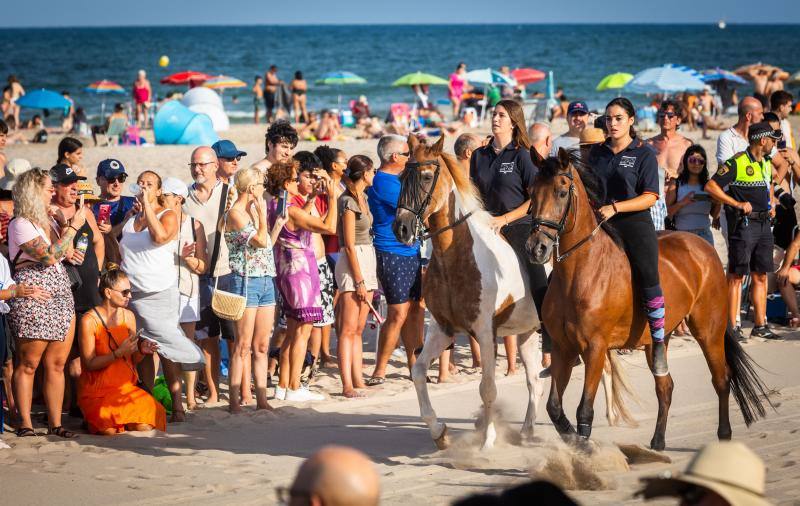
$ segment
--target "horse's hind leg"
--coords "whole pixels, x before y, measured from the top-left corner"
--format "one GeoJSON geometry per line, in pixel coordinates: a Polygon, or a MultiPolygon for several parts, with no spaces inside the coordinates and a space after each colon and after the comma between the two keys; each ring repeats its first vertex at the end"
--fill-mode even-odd
{"type": "Polygon", "coordinates": [[[551,374],[551,388],[546,409],[555,428],[561,437],[566,440],[570,440],[576,433],[575,429],[569,421],[564,412],[562,402],[563,394],[569,382],[572,369],[577,353],[571,350],[564,350],[554,342],[554,346],[552,352],[552,359],[550,368],[551,374]]]}
{"type": "MultiPolygon", "coordinates": [[[[656,425],[653,437],[650,443],[651,449],[661,451],[665,450],[665,436],[668,414],[671,403],[674,384],[670,373],[661,377],[654,375],[656,395],[658,402],[658,412],[656,425]]],[[[650,370],[652,371],[653,367],[652,352],[652,346],[649,344],[645,346],[645,353],[650,370]]],[[[665,343],[668,347],[668,337],[665,343]]],[[[694,335],[694,328],[692,330],[694,335]]]]}
{"type": "Polygon", "coordinates": [[[727,326],[726,315],[722,313],[719,318],[713,318],[709,312],[698,308],[694,308],[688,320],[688,324],[704,355],[711,373],[712,384],[718,396],[718,439],[723,440],[731,440],[732,432],[729,417],[729,400],[730,388],[725,351],[725,334],[727,326]]]}
{"type": "Polygon", "coordinates": [[[417,394],[421,416],[429,428],[431,436],[439,449],[445,449],[448,445],[446,424],[438,422],[436,414],[431,404],[427,387],[427,370],[433,359],[441,355],[445,348],[452,342],[452,338],[445,333],[437,322],[433,322],[428,329],[428,334],[421,353],[417,359],[412,369],[412,377],[417,394]]]}
{"type": "Polygon", "coordinates": [[[522,436],[532,439],[534,431],[534,426],[538,404],[543,394],[543,381],[538,377],[541,369],[541,352],[537,338],[538,334],[531,333],[519,334],[519,349],[521,358],[525,369],[526,381],[529,393],[528,406],[524,422],[522,428],[522,436]]]}

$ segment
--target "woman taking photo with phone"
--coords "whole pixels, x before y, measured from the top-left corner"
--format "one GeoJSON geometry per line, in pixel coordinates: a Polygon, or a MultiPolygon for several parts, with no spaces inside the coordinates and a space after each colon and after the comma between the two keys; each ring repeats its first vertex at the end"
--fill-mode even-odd
{"type": "Polygon", "coordinates": [[[346,175],[342,180],[347,188],[339,198],[339,220],[337,233],[341,252],[336,264],[335,275],[340,294],[339,303],[340,312],[337,331],[338,341],[337,352],[344,396],[348,398],[363,396],[356,389],[365,388],[362,372],[362,335],[369,312],[373,291],[378,288],[376,269],[377,263],[371,235],[372,217],[365,192],[372,184],[375,174],[373,162],[365,155],[355,155],[348,161],[346,175]]]}
{"type": "MultiPolygon", "coordinates": [[[[122,257],[121,268],[128,276],[132,292],[130,306],[136,318],[137,327],[141,329],[144,336],[158,342],[158,353],[172,397],[172,413],[170,421],[181,422],[185,420],[185,414],[181,400],[181,370],[199,370],[203,368],[204,358],[199,348],[185,336],[179,325],[178,305],[179,301],[178,274],[174,259],[178,246],[178,220],[175,212],[163,206],[161,178],[154,171],[143,171],[137,181],[139,191],[136,200],[142,211],[124,224],[120,245],[122,257]]],[[[153,359],[151,355],[144,358],[137,367],[142,381],[149,390],[153,388],[156,371],[153,359]]]]}
{"type": "Polygon", "coordinates": [[[79,331],[82,370],[78,403],[88,425],[89,432],[93,434],[111,435],[127,431],[166,430],[166,415],[163,406],[145,391],[136,386],[137,380],[136,365],[145,356],[150,356],[159,349],[155,341],[138,338],[134,314],[127,308],[131,295],[131,285],[127,275],[119,269],[111,269],[100,276],[99,291],[102,303],[86,313],[81,319],[79,331]]]}
{"type": "Polygon", "coordinates": [[[693,233],[703,238],[713,246],[714,242],[711,230],[712,218],[716,218],[719,214],[721,206],[710,198],[709,194],[704,191],[704,187],[709,178],[706,153],[703,147],[699,145],[691,145],[685,152],[682,162],[684,169],[678,176],[674,183],[668,187],[665,200],[667,205],[668,215],[674,222],[675,230],[693,233]]]}
{"type": "Polygon", "coordinates": [[[267,398],[267,376],[269,343],[273,328],[276,298],[274,291],[275,263],[273,259],[273,245],[286,220],[282,215],[275,218],[271,231],[268,224],[266,205],[264,200],[265,186],[262,174],[258,169],[240,169],[235,176],[237,198],[224,217],[224,236],[229,252],[229,262],[232,273],[230,292],[246,297],[246,309],[242,318],[235,322],[235,336],[233,353],[230,358],[229,376],[230,380],[230,412],[237,414],[250,399],[251,353],[252,348],[256,396],[256,409],[269,409],[267,398]]]}
{"type": "Polygon", "coordinates": [[[320,400],[324,397],[309,390],[301,385],[300,378],[313,323],[323,319],[320,285],[315,254],[311,238],[311,233],[330,234],[336,233],[338,210],[337,202],[339,191],[331,182],[330,176],[324,171],[316,171],[319,178],[319,193],[327,192],[328,212],[324,219],[315,216],[302,208],[292,204],[292,197],[298,195],[298,161],[276,162],[268,172],[267,191],[274,196],[283,193],[286,197],[273,198],[269,207],[269,219],[274,225],[279,215],[279,200],[285,208],[286,223],[282,228],[276,241],[275,258],[278,285],[287,322],[286,338],[281,346],[279,382],[274,396],[279,400],[298,401],[320,400]]]}
{"type": "Polygon", "coordinates": [[[625,251],[630,262],[634,280],[642,297],[641,303],[649,326],[652,339],[653,358],[652,373],[657,376],[668,375],[668,369],[664,339],[664,299],[660,283],[658,268],[658,246],[656,232],[649,210],[657,201],[659,194],[658,162],[654,151],[638,138],[634,129],[635,110],[628,98],[620,97],[609,102],[605,110],[608,139],[592,148],[589,155],[589,165],[602,182],[605,189],[605,199],[598,211],[602,218],[613,224],[623,242],[625,251]]]}

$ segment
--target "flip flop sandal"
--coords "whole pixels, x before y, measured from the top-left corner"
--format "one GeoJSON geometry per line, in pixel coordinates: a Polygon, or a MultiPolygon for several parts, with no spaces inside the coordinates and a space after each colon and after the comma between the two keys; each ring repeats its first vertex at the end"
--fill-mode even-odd
{"type": "Polygon", "coordinates": [[[385,378],[381,377],[371,377],[364,383],[368,386],[377,386],[381,385],[385,383],[385,378]]]}
{"type": "Polygon", "coordinates": [[[77,438],[78,436],[77,434],[64,428],[62,425],[57,427],[49,428],[47,434],[48,435],[52,435],[67,439],[77,438]]]}
{"type": "Polygon", "coordinates": [[[38,433],[37,433],[31,428],[20,428],[16,430],[15,435],[18,437],[34,437],[42,435],[38,433]]]}

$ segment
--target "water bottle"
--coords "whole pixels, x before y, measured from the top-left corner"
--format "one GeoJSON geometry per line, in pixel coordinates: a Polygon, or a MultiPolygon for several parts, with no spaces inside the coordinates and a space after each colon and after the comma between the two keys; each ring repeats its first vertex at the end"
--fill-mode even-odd
{"type": "MultiPolygon", "coordinates": [[[[88,233],[83,233],[77,241],[75,246],[75,250],[85,255],[88,248],[89,242],[88,233]]],[[[76,265],[80,265],[83,263],[83,259],[79,262],[73,261],[72,263],[76,265]]]]}

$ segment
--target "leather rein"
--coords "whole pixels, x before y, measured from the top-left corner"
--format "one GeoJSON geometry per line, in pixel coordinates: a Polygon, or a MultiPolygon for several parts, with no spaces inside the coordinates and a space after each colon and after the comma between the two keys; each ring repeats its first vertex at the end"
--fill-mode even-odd
{"type": "MultiPolygon", "coordinates": [[[[570,180],[570,183],[567,204],[559,221],[557,222],[532,216],[532,230],[540,232],[555,243],[556,262],[561,262],[567,258],[578,249],[593,238],[607,220],[604,218],[598,224],[588,235],[569,248],[564,253],[560,253],[560,236],[564,231],[568,217],[573,206],[577,207],[577,203],[572,203],[575,199],[575,188],[573,175],[570,171],[557,174],[566,177],[570,180]],[[540,228],[545,227],[555,230],[555,234],[551,233],[540,228]]],[[[532,202],[527,213],[532,214],[532,202]]],[[[574,227],[574,220],[570,231],[574,227]]]]}
{"type": "Polygon", "coordinates": [[[432,232],[425,226],[423,216],[432,199],[433,194],[441,171],[441,167],[438,159],[419,162],[407,162],[405,165],[405,170],[417,170],[421,167],[432,165],[436,167],[435,168],[432,182],[424,197],[417,208],[413,209],[404,204],[399,204],[397,208],[407,210],[415,216],[415,227],[414,236],[422,241],[425,241],[454,228],[465,222],[473,213],[472,211],[462,216],[449,225],[432,232]]]}

